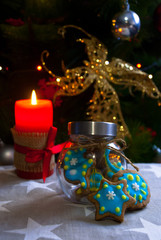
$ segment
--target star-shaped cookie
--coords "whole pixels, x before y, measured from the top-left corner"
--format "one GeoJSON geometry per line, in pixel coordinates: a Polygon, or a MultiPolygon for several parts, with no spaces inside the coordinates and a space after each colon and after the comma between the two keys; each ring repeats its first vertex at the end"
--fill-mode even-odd
{"type": "Polygon", "coordinates": [[[88,195],[88,200],[92,202],[96,207],[96,211],[95,218],[96,220],[100,220],[106,217],[108,217],[112,218],[117,221],[122,222],[124,219],[125,210],[135,204],[136,200],[129,195],[126,190],[127,186],[126,181],[124,180],[119,181],[115,182],[108,181],[107,179],[102,179],[100,186],[100,187],[97,192],[92,193],[88,195]]]}

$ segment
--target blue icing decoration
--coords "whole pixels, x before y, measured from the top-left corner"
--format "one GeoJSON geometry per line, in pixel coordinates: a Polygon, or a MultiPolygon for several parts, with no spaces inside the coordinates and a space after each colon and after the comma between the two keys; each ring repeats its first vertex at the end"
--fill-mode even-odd
{"type": "Polygon", "coordinates": [[[113,178],[111,177],[115,174],[112,172],[108,172],[107,174],[109,178],[113,178]]]}
{"type": "Polygon", "coordinates": [[[117,173],[119,170],[124,170],[124,168],[122,166],[121,162],[113,163],[115,164],[111,163],[111,162],[109,158],[109,155],[110,151],[111,150],[107,149],[105,151],[105,158],[107,169],[107,176],[110,178],[112,178],[113,174],[117,173]]]}
{"type": "Polygon", "coordinates": [[[98,183],[96,183],[96,188],[98,189],[100,186],[100,182],[98,183]]]}
{"type": "Polygon", "coordinates": [[[122,213],[123,204],[129,200],[129,198],[123,191],[124,184],[122,183],[121,183],[117,185],[111,185],[107,182],[104,182],[101,189],[95,194],[93,198],[99,203],[99,214],[103,214],[109,212],[118,216],[120,216],[122,213]]]}
{"type": "Polygon", "coordinates": [[[129,172],[130,173],[124,173],[123,176],[118,178],[119,180],[126,179],[127,183],[127,189],[126,189],[129,194],[136,199],[136,201],[135,206],[138,202],[142,203],[142,201],[147,199],[148,193],[148,187],[146,183],[142,177],[137,173],[133,173],[129,172]]]}
{"type": "Polygon", "coordinates": [[[102,174],[99,172],[94,168],[90,176],[90,191],[97,191],[99,189],[101,181],[103,178],[102,174]]]}
{"type": "Polygon", "coordinates": [[[74,150],[70,150],[65,154],[64,159],[64,172],[66,179],[68,179],[70,181],[77,181],[81,182],[81,185],[83,189],[86,189],[87,187],[87,182],[85,178],[86,176],[87,171],[93,164],[93,160],[84,158],[83,155],[86,151],[86,149],[78,148],[80,149],[74,150]]]}
{"type": "Polygon", "coordinates": [[[119,162],[117,163],[118,167],[121,167],[121,165],[122,167],[121,162],[119,162]]]}

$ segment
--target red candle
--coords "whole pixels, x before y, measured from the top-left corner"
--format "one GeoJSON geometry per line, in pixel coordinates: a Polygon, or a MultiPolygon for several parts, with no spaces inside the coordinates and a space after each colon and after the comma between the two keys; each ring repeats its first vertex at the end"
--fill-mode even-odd
{"type": "Polygon", "coordinates": [[[31,100],[29,99],[19,100],[15,102],[15,128],[17,131],[28,132],[48,132],[50,127],[53,125],[53,106],[51,101],[43,99],[37,100],[35,91],[33,89],[31,100]]]}

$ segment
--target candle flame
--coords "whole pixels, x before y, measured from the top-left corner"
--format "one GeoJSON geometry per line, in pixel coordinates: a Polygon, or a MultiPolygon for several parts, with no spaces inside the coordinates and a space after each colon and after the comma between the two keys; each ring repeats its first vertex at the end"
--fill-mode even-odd
{"type": "Polygon", "coordinates": [[[31,103],[32,105],[36,105],[37,103],[37,99],[35,90],[32,91],[31,99],[31,103]]]}

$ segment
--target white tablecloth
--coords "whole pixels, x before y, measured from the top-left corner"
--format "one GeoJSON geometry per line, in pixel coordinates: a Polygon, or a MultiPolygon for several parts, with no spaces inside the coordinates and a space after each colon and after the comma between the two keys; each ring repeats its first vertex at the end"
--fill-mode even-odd
{"type": "Polygon", "coordinates": [[[0,166],[0,240],[42,240],[46,239],[63,240],[112,240],[135,240],[157,240],[161,239],[161,164],[136,164],[140,168],[140,172],[147,181],[150,187],[151,193],[151,200],[145,209],[131,212],[126,212],[123,223],[118,223],[112,220],[107,219],[102,221],[95,221],[95,208],[90,205],[75,204],[65,199],[62,192],[55,174],[46,179],[45,185],[42,180],[25,180],[16,176],[14,166],[0,166]]]}

